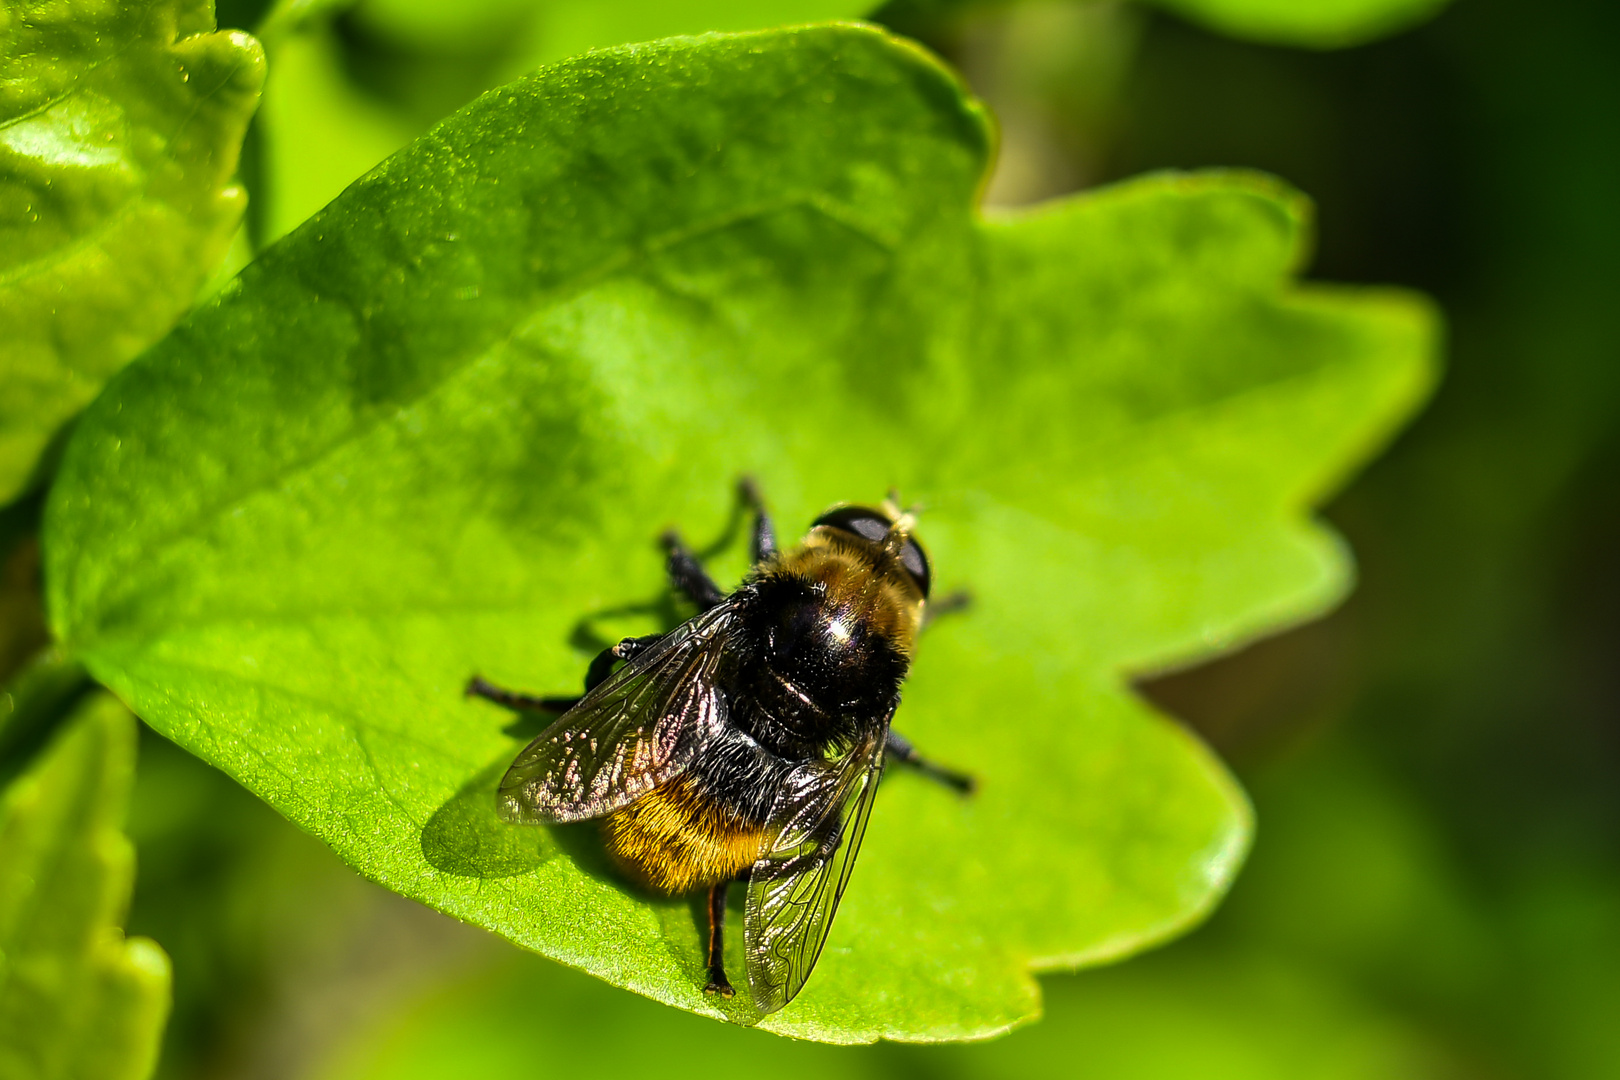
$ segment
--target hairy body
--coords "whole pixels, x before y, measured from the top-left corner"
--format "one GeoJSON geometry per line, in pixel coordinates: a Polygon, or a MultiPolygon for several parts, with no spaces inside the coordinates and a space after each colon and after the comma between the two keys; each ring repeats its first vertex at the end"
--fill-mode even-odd
{"type": "Polygon", "coordinates": [[[623,640],[592,662],[582,699],[531,698],[473,679],[467,691],[512,707],[562,713],[518,755],[499,786],[498,811],[510,822],[544,824],[598,820],[606,851],[627,877],[652,890],[672,894],[709,890],[708,992],[732,997],[723,948],[727,888],[736,881],[746,885],[745,949],[754,1004],[764,1012],[780,1008],[796,994],[816,962],[855,859],[885,759],[902,761],[967,794],[973,779],[927,762],[890,728],[923,619],[932,577],[926,556],[911,535],[913,517],[895,507],[837,506],[817,518],[799,546],[778,552],[773,528],[751,484],[743,492],[756,509],[753,571],[737,591],[723,594],[675,534],[666,534],[671,582],[699,608],[699,614],[667,633],[623,640]]]}

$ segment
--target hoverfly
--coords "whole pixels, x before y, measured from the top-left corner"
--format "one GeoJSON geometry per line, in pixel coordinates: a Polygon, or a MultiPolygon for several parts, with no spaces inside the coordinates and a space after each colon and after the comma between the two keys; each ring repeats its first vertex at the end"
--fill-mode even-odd
{"type": "Polygon", "coordinates": [[[925,760],[890,727],[928,602],[932,571],[913,533],[914,517],[889,500],[880,508],[840,505],[817,517],[801,545],[778,551],[773,526],[755,487],[745,479],[741,492],[753,509],[752,570],[737,591],[725,595],[674,532],[664,535],[670,579],[700,610],[695,617],[667,633],[623,640],[593,660],[579,699],[532,698],[473,678],[466,691],[512,708],[563,712],[518,755],[499,786],[499,814],[508,822],[553,824],[599,819],[606,849],[626,876],[665,895],[708,889],[707,993],[733,997],[722,959],[727,890],[734,881],[747,888],[743,921],[748,987],[760,1012],[780,1010],[800,991],[818,959],[853,866],[886,757],[911,765],[966,794],[974,780],[925,760]]]}

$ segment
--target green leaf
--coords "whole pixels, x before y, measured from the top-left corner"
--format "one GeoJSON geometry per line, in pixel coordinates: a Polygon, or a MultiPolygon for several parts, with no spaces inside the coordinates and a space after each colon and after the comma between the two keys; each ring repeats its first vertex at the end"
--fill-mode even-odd
{"type": "Polygon", "coordinates": [[[1233,37],[1275,44],[1323,48],[1339,48],[1369,42],[1418,25],[1439,13],[1451,0],[1150,0],[1150,2],[1233,37]]]}
{"type": "Polygon", "coordinates": [[[135,725],[127,710],[103,693],[82,706],[34,766],[0,795],[0,1075],[49,1080],[142,1080],[153,1069],[169,1004],[170,972],[167,956],[149,939],[125,939],[120,928],[134,880],[134,851],[122,828],[134,771],[135,725]]]}
{"type": "MultiPolygon", "coordinates": [[[[1347,588],[1346,554],[1304,511],[1376,448],[1428,389],[1434,326],[1428,307],[1405,293],[1294,285],[1306,205],[1274,180],[1240,174],[1156,177],[987,223],[972,213],[991,144],[982,110],[922,51],[870,29],[846,26],[678,40],[593,54],[488,94],[351,188],[110,386],[76,431],[46,513],[47,602],[59,638],[159,730],[229,772],[382,884],[636,991],[695,1011],[753,1019],[700,995],[699,913],[685,900],[649,900],[614,880],[588,830],[505,827],[493,817],[493,783],[521,743],[505,714],[460,695],[470,674],[549,694],[576,688],[593,642],[652,630],[664,585],[653,536],[673,522],[702,544],[723,532],[737,473],[756,472],[790,533],[835,500],[876,500],[892,482],[930,506],[923,524],[941,590],[971,585],[977,608],[929,631],[896,723],[929,753],[980,772],[983,793],[967,802],[908,774],[887,782],[826,953],[803,995],[762,1027],[830,1041],[980,1037],[1031,1018],[1039,1006],[1032,972],[1100,962],[1149,946],[1198,921],[1231,881],[1248,841],[1247,801],[1207,749],[1126,691],[1127,674],[1192,658],[1325,609],[1347,588]]],[[[744,562],[734,542],[716,568],[734,581],[744,562]]]]}
{"type": "Polygon", "coordinates": [[[254,39],[239,33],[214,33],[210,1],[184,0],[108,3],[0,0],[0,327],[0,504],[26,486],[45,446],[65,421],[94,396],[109,375],[169,330],[224,254],[242,213],[244,194],[229,182],[263,76],[262,55],[254,39]]]}

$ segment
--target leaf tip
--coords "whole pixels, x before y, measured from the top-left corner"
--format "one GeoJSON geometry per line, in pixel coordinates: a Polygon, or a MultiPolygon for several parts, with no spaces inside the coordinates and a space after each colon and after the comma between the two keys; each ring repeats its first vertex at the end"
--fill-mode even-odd
{"type": "Polygon", "coordinates": [[[140,981],[155,989],[168,990],[172,974],[172,963],[168,955],[155,941],[145,937],[132,937],[124,941],[124,962],[127,969],[140,981]]]}

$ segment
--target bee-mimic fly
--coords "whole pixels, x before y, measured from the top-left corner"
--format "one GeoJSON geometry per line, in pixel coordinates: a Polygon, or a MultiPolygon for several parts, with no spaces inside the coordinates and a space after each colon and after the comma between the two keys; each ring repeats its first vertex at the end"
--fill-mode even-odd
{"type": "Polygon", "coordinates": [[[967,794],[974,780],[924,760],[890,726],[928,607],[930,562],[912,533],[915,519],[890,500],[880,508],[843,505],[819,516],[800,545],[781,551],[755,486],[744,480],[742,492],[754,509],[753,568],[737,591],[725,595],[675,533],[665,535],[670,579],[700,608],[698,615],[667,633],[623,640],[592,662],[581,699],[533,698],[472,679],[467,692],[515,709],[563,712],[518,755],[499,786],[498,812],[508,822],[554,824],[600,818],[605,848],[627,877],[666,895],[708,889],[708,983],[703,990],[729,998],[734,992],[722,965],[727,889],[735,881],[747,889],[743,923],[748,983],[754,1005],[764,1013],[782,1008],[799,992],[814,967],[849,879],[886,758],[896,758],[967,794]]]}

